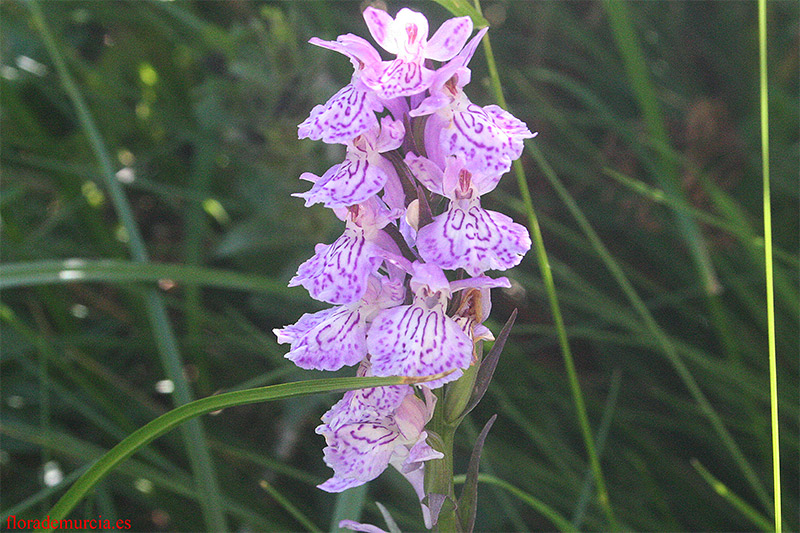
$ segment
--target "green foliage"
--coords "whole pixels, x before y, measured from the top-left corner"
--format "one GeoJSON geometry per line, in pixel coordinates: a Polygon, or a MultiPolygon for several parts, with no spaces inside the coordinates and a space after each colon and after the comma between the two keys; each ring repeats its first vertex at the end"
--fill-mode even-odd
{"type": "MultiPolygon", "coordinates": [[[[556,325],[535,252],[510,273],[514,288],[496,292],[490,325],[496,335],[515,307],[520,312],[485,397],[455,436],[455,472],[464,474],[480,427],[499,414],[482,450],[476,530],[608,529],[608,515],[598,501],[575,394],[561,358],[566,335],[614,519],[623,530],[747,530],[771,523],[772,472],[758,88],[758,22],[755,3],[674,2],[588,3],[485,1],[481,7],[488,22],[499,81],[511,110],[538,133],[521,160],[531,205],[510,175],[485,202],[525,223],[534,209],[565,328],[556,325]]],[[[271,332],[318,308],[302,289],[284,285],[317,242],[332,242],[341,225],[322,208],[306,209],[289,195],[306,187],[296,178],[305,170],[319,174],[341,160],[341,148],[295,138],[297,123],[350,79],[347,58],[306,44],[309,37],[367,33],[356,2],[135,2],[45,1],[38,4],[53,39],[50,48],[26,1],[0,3],[3,30],[0,78],[2,192],[1,419],[2,516],[42,517],[88,465],[137,429],[173,408],[177,393],[165,393],[165,380],[185,380],[191,397],[321,376],[292,367],[271,332]]],[[[205,418],[201,434],[209,455],[192,459],[179,432],[168,433],[114,470],[71,516],[132,518],[134,530],[207,531],[218,507],[230,528],[264,530],[330,529],[332,516],[385,524],[374,501],[382,502],[403,531],[423,528],[413,491],[390,471],[350,499],[338,499],[313,487],[331,473],[322,462],[323,440],[312,431],[336,395],[317,395],[239,407],[205,418]],[[216,471],[218,490],[196,483],[197,462],[216,471]]],[[[770,2],[769,10],[770,130],[777,370],[785,525],[798,524],[798,418],[798,114],[797,3],[770,2]]],[[[477,53],[469,95],[481,105],[495,102],[488,63],[477,53]]],[[[430,16],[432,29],[448,17],[447,2],[409,3],[430,16]]]]}

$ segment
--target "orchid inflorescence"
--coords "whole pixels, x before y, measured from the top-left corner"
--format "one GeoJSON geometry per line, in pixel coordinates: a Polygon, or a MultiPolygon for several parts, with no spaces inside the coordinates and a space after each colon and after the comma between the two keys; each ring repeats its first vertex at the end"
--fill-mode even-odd
{"type": "MultiPolygon", "coordinates": [[[[483,324],[490,312],[490,288],[511,286],[507,278],[489,278],[484,271],[508,269],[518,264],[531,245],[528,231],[505,215],[481,208],[481,196],[493,190],[523,149],[523,139],[534,136],[523,123],[496,105],[481,107],[472,103],[462,90],[470,80],[469,62],[487,29],[483,29],[467,42],[474,29],[470,17],[448,19],[429,40],[427,20],[422,14],[403,8],[394,17],[370,6],[362,13],[373,39],[395,58],[386,62],[368,41],[352,34],[340,35],[334,42],[311,38],[310,43],[345,54],[355,67],[351,82],[322,105],[317,105],[299,128],[299,137],[346,146],[345,159],[320,176],[306,172],[300,177],[312,183],[310,190],[297,194],[309,206],[321,203],[345,222],[344,234],[331,244],[317,244],[314,256],[302,263],[289,286],[303,285],[312,297],[335,307],[302,316],[297,323],[275,331],[279,341],[292,346],[286,357],[302,368],[332,371],[358,364],[358,376],[438,376],[418,386],[402,385],[350,391],[323,416],[316,432],[325,437],[324,460],[335,474],[319,488],[334,493],[369,482],[393,464],[411,483],[422,501],[425,496],[423,481],[425,462],[443,455],[428,444],[425,425],[431,420],[438,399],[432,390],[459,379],[478,360],[476,345],[494,336],[483,324]],[[443,271],[458,271],[451,282],[443,271]]],[[[431,526],[430,510],[423,506],[427,527],[431,526]]]]}

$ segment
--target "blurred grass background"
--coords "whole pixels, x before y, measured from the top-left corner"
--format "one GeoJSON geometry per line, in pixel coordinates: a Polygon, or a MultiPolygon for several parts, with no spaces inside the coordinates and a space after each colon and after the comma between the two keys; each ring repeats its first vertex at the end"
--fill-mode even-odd
{"type": "MultiPolygon", "coordinates": [[[[358,2],[40,1],[44,28],[25,2],[3,0],[0,77],[2,193],[2,308],[0,514],[39,518],[92,459],[181,399],[252,386],[320,377],[292,366],[270,331],[319,308],[303,289],[284,286],[317,242],[330,242],[341,233],[341,223],[322,207],[307,209],[289,194],[306,189],[297,178],[304,170],[319,174],[341,159],[342,148],[296,138],[296,125],[350,79],[351,67],[345,57],[306,44],[312,35],[330,39],[349,31],[367,37],[358,2]],[[75,87],[56,68],[59,55],[75,87]]],[[[545,240],[614,514],[623,529],[717,531],[762,529],[772,512],[768,372],[759,149],[757,22],[755,2],[695,1],[612,3],[497,0],[482,4],[510,110],[540,134],[522,160],[545,240]],[[708,414],[715,415],[736,444],[725,443],[708,414]]],[[[322,461],[323,440],[312,431],[336,397],[330,395],[231,409],[156,441],[103,483],[73,516],[133,519],[133,530],[200,531],[226,525],[235,530],[328,530],[336,515],[383,524],[373,501],[384,503],[405,531],[423,528],[414,494],[395,471],[338,499],[313,487],[331,474],[322,461]]],[[[463,472],[478,428],[495,412],[500,415],[487,441],[482,469],[519,489],[481,486],[478,530],[550,530],[554,525],[529,502],[532,496],[582,529],[607,530],[605,515],[596,504],[584,447],[539,269],[532,253],[509,274],[515,286],[494,296],[493,331],[518,307],[520,314],[489,393],[459,434],[457,470],[463,472]]],[[[778,365],[785,524],[796,529],[798,517],[798,152],[798,4],[769,2],[770,119],[778,365]]],[[[511,175],[485,202],[524,223],[526,213],[511,175]]],[[[468,94],[479,105],[493,103],[485,58],[477,53],[468,94]]],[[[388,3],[392,14],[405,4],[426,13],[433,29],[450,15],[433,2],[388,3]]]]}

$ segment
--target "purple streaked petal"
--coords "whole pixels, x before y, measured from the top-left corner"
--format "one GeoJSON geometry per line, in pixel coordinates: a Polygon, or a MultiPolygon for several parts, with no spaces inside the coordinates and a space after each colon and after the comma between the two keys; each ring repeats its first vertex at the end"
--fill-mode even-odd
{"type": "Polygon", "coordinates": [[[350,304],[361,298],[366,291],[369,275],[376,272],[382,261],[378,247],[366,240],[363,229],[348,224],[342,236],[330,245],[318,244],[314,256],[299,266],[297,275],[290,280],[289,286],[303,285],[314,299],[334,304],[350,304]]]}
{"type": "Polygon", "coordinates": [[[334,371],[346,366],[355,365],[365,358],[367,354],[365,337],[367,329],[366,322],[361,312],[343,306],[314,314],[322,314],[324,318],[303,334],[295,337],[292,343],[292,350],[284,356],[301,368],[334,371]]]}
{"type": "Polygon", "coordinates": [[[442,150],[448,155],[460,153],[464,156],[466,167],[472,173],[486,176],[502,174],[510,170],[511,162],[521,155],[523,148],[523,139],[532,136],[523,132],[517,123],[507,119],[512,116],[507,114],[500,115],[494,108],[488,112],[475,104],[469,103],[453,112],[452,122],[442,129],[439,135],[442,150]],[[495,123],[496,118],[502,122],[495,123]]]}
{"type": "MultiPolygon", "coordinates": [[[[482,38],[488,31],[488,27],[481,29],[463,48],[454,59],[447,64],[444,68],[465,68],[471,60],[482,38]]],[[[463,78],[460,75],[457,86],[462,87],[469,82],[469,77],[463,78]]],[[[442,81],[447,81],[446,79],[442,81]]]]}
{"type": "Polygon", "coordinates": [[[434,264],[415,261],[412,266],[412,278],[410,282],[410,289],[418,296],[421,290],[426,287],[431,292],[439,292],[449,297],[451,290],[450,283],[441,268],[434,264]]]}
{"type": "MultiPolygon", "coordinates": [[[[451,282],[451,291],[454,292],[465,289],[470,288],[490,289],[493,288],[511,288],[511,283],[508,278],[504,277],[495,278],[491,278],[487,276],[480,275],[475,277],[458,280],[451,282]]],[[[490,292],[486,292],[484,296],[488,296],[490,292]]]]}
{"type": "Polygon", "coordinates": [[[364,482],[374,479],[385,470],[394,451],[398,444],[399,435],[390,419],[386,418],[380,420],[347,424],[334,429],[322,425],[317,430],[325,437],[327,445],[323,451],[325,463],[334,470],[334,477],[358,480],[364,482]]]}
{"type": "Polygon", "coordinates": [[[427,19],[423,14],[414,11],[408,8],[403,8],[398,12],[387,36],[387,40],[394,39],[397,52],[389,52],[396,53],[399,57],[412,58],[416,58],[420,56],[426,44],[429,31],[429,25],[427,19]]]}
{"type": "Polygon", "coordinates": [[[410,116],[415,117],[423,116],[431,114],[447,106],[450,102],[450,98],[446,95],[440,92],[437,92],[426,98],[409,113],[410,116]]]}
{"type": "Polygon", "coordinates": [[[339,493],[351,488],[362,485],[367,482],[352,478],[340,478],[334,476],[316,487],[330,493],[339,493]]]}
{"type": "Polygon", "coordinates": [[[397,50],[394,46],[394,39],[387,39],[388,32],[394,21],[392,17],[385,11],[374,8],[370,6],[365,9],[363,13],[363,17],[372,36],[376,42],[388,52],[397,54],[397,50]]]}
{"type": "Polygon", "coordinates": [[[445,195],[443,188],[443,172],[439,166],[429,159],[409,152],[405,157],[404,161],[418,181],[419,181],[430,191],[440,195],[445,195]]]}
{"type": "Polygon", "coordinates": [[[451,124],[440,133],[440,141],[446,153],[452,155],[461,153],[464,157],[467,169],[476,174],[502,174],[510,170],[511,162],[519,156],[521,151],[479,106],[470,103],[462,110],[454,112],[451,124]]]}
{"type": "Polygon", "coordinates": [[[516,223],[506,215],[481,209],[479,204],[463,205],[454,202],[448,211],[434,218],[433,222],[419,230],[417,238],[417,246],[420,253],[425,260],[449,270],[463,267],[472,277],[486,270],[505,270],[518,264],[532,244],[526,228],[516,223]]]}
{"type": "Polygon", "coordinates": [[[374,147],[375,151],[382,153],[399,148],[403,143],[405,135],[405,128],[401,120],[394,120],[389,116],[385,116],[381,119],[380,126],[380,132],[376,140],[374,147]]]}
{"type": "Polygon", "coordinates": [[[316,105],[308,118],[298,126],[298,138],[309,138],[313,140],[322,140],[328,144],[345,143],[353,139],[359,135],[378,126],[378,122],[375,113],[383,110],[383,105],[371,91],[357,89],[353,84],[349,84],[340,90],[323,105],[316,105]]]}
{"type": "Polygon", "coordinates": [[[535,137],[536,134],[530,132],[526,124],[497,105],[488,105],[482,109],[490,116],[491,116],[496,125],[504,131],[507,135],[521,139],[535,137]]]}
{"type": "Polygon", "coordinates": [[[427,309],[419,305],[406,305],[383,311],[374,321],[368,333],[367,341],[369,350],[372,355],[372,369],[375,376],[423,376],[436,374],[453,370],[457,370],[446,377],[425,384],[430,387],[435,388],[460,377],[461,371],[470,365],[472,358],[472,342],[453,320],[445,315],[441,307],[437,306],[433,309],[427,309]]]}
{"type": "Polygon", "coordinates": [[[376,79],[364,80],[380,97],[387,100],[402,96],[409,96],[422,92],[430,87],[434,72],[422,66],[421,61],[408,61],[399,58],[392,61],[384,62],[382,74],[376,79]]]}
{"type": "Polygon", "coordinates": [[[332,50],[343,54],[349,57],[353,63],[357,72],[366,67],[378,65],[381,61],[380,55],[370,43],[364,39],[354,34],[345,34],[338,37],[336,41],[326,41],[315,37],[308,40],[311,44],[332,50]]]}
{"type": "Polygon", "coordinates": [[[322,202],[327,208],[339,208],[361,203],[378,193],[383,187],[389,176],[389,172],[396,172],[390,163],[382,164],[383,158],[377,155],[370,163],[370,158],[362,156],[361,153],[349,153],[344,162],[329,169],[314,185],[308,192],[294,195],[304,198],[306,207],[322,202]]]}
{"type": "Polygon", "coordinates": [[[346,392],[342,399],[323,415],[321,419],[327,428],[335,429],[349,423],[361,422],[386,416],[394,412],[408,395],[413,394],[412,388],[408,384],[364,389],[346,392]]]}
{"type": "Polygon", "coordinates": [[[273,329],[273,333],[276,335],[278,344],[290,343],[294,343],[307,334],[315,327],[322,322],[332,313],[336,311],[336,307],[313,313],[305,313],[295,324],[279,329],[273,329]]]}
{"type": "Polygon", "coordinates": [[[456,56],[463,47],[472,31],[473,27],[471,18],[467,16],[450,19],[444,22],[428,42],[425,51],[425,57],[439,61],[447,61],[456,56]]]}

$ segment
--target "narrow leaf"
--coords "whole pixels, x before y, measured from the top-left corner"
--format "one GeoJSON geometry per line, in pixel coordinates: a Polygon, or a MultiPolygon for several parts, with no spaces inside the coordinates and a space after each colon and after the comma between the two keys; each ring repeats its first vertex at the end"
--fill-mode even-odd
{"type": "Polygon", "coordinates": [[[417,184],[417,196],[419,203],[419,229],[433,222],[433,215],[425,192],[421,185],[417,184]]]}
{"type": "Polygon", "coordinates": [[[764,531],[768,531],[775,530],[774,525],[765,517],[736,494],[732,492],[729,488],[709,472],[697,459],[693,458],[690,463],[717,494],[726,500],[759,528],[764,531]]]}
{"type": "Polygon", "coordinates": [[[465,416],[474,409],[484,396],[490,383],[499,360],[499,358],[517,316],[517,309],[515,309],[502,329],[497,338],[492,348],[482,362],[479,368],[472,397],[461,416],[465,416]]]}
{"type": "Polygon", "coordinates": [[[424,503],[430,509],[432,525],[436,525],[438,521],[438,517],[447,498],[445,495],[437,493],[429,493],[425,498],[424,503]]]}
{"type": "Polygon", "coordinates": [[[456,511],[462,526],[462,530],[468,533],[472,533],[475,523],[477,508],[477,495],[479,466],[482,449],[484,445],[486,437],[497,417],[496,413],[489,420],[479,434],[472,452],[467,472],[466,479],[456,511]]]}
{"type": "Polygon", "coordinates": [[[402,533],[401,530],[387,509],[379,502],[375,502],[381,513],[386,523],[390,533],[402,533]]]}
{"type": "Polygon", "coordinates": [[[92,488],[122,462],[148,443],[183,423],[204,414],[235,406],[265,401],[270,401],[319,393],[352,390],[364,388],[417,382],[417,378],[394,377],[380,378],[352,377],[354,378],[336,378],[289,383],[216,395],[197,400],[181,406],[153,420],[130,435],[94,463],[62,497],[51,510],[49,514],[52,520],[59,520],[65,517],[92,488]]]}
{"type": "Polygon", "coordinates": [[[98,260],[76,258],[63,260],[53,260],[13,263],[0,266],[0,290],[14,287],[86,282],[125,283],[139,283],[144,282],[155,283],[166,278],[179,284],[215,287],[256,292],[267,292],[275,294],[289,295],[293,292],[282,282],[262,276],[189,265],[129,261],[112,259],[102,259],[98,260]]]}
{"type": "Polygon", "coordinates": [[[330,528],[331,533],[336,533],[340,531],[339,523],[343,520],[352,520],[358,522],[361,518],[362,512],[366,497],[368,485],[364,484],[347,490],[341,493],[337,496],[330,528]]]}

